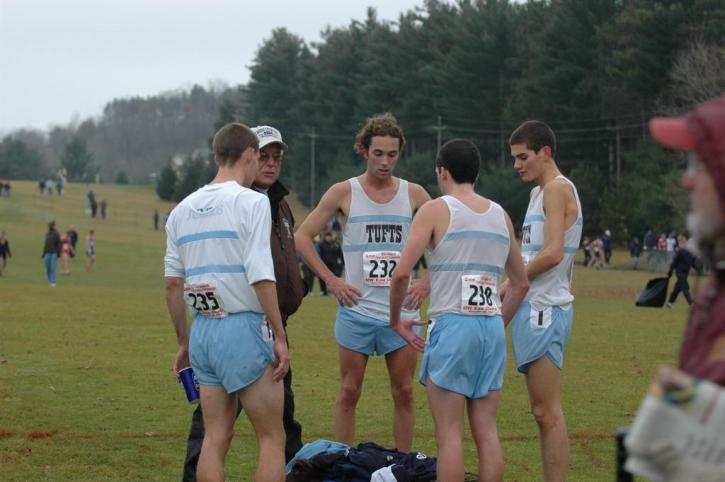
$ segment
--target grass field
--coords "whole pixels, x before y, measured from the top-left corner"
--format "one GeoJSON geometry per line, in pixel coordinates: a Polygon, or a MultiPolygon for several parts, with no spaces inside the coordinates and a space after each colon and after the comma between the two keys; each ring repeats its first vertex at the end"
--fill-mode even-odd
{"type": "MultiPolygon", "coordinates": [[[[185,440],[192,410],[170,370],[177,347],[163,297],[163,271],[164,233],[152,228],[152,210],[157,207],[162,217],[172,206],[158,201],[151,187],[92,185],[98,200],[108,199],[109,219],[92,219],[85,215],[87,185],[70,185],[64,197],[41,197],[34,182],[14,182],[12,198],[0,198],[0,229],[6,230],[13,256],[0,283],[0,481],[71,480],[179,480],[185,451],[185,440]],[[48,287],[40,255],[47,222],[54,218],[61,229],[73,222],[80,233],[79,251],[70,276],[59,276],[57,288],[48,287]],[[91,273],[83,272],[85,235],[90,227],[96,230],[97,263],[91,273]]],[[[630,423],[658,363],[674,363],[686,316],[686,303],[681,298],[672,310],[634,308],[635,294],[653,274],[620,270],[598,270],[575,268],[575,324],[565,364],[563,398],[571,440],[570,481],[608,481],[614,479],[614,429],[630,423]]],[[[298,416],[305,441],[332,437],[332,413],[337,385],[336,348],[332,330],[334,298],[309,297],[288,324],[298,416]]],[[[532,481],[541,479],[536,425],[529,413],[524,378],[515,371],[510,355],[498,419],[506,463],[506,481],[532,481]]],[[[383,360],[374,357],[369,364],[364,393],[358,409],[357,440],[392,446],[392,404],[383,360]]],[[[241,416],[227,464],[228,480],[251,481],[257,454],[250,424],[241,416]]],[[[417,423],[414,448],[435,455],[435,445],[424,389],[416,384],[417,423]]],[[[475,452],[469,436],[465,445],[468,471],[476,471],[475,452]]],[[[613,261],[626,262],[627,254],[617,252],[613,261]]],[[[304,212],[297,208],[298,223],[304,212]]]]}

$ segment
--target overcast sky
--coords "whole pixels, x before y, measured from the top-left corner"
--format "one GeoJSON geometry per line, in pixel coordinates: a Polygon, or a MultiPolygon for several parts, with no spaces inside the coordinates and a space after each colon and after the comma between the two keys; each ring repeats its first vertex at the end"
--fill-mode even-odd
{"type": "Polygon", "coordinates": [[[210,81],[221,80],[231,85],[247,82],[249,74],[248,68],[257,49],[275,27],[283,26],[308,41],[320,40],[319,33],[326,25],[337,27],[348,25],[351,19],[364,20],[367,6],[376,7],[379,19],[396,20],[401,12],[422,4],[422,0],[165,0],[0,0],[0,134],[19,127],[47,128],[54,124],[66,124],[75,117],[82,119],[100,114],[105,103],[115,98],[152,95],[169,90],[188,87],[196,83],[207,86],[210,81]]]}

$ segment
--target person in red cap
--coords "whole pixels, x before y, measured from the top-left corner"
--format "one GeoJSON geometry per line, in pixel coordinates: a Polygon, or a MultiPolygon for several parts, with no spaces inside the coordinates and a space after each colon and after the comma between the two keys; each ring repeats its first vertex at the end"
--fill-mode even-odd
{"type": "Polygon", "coordinates": [[[687,226],[692,236],[693,246],[704,261],[710,264],[713,273],[710,283],[698,293],[691,310],[679,358],[679,369],[697,378],[709,380],[725,387],[725,96],[721,96],[699,106],[681,118],[653,118],[650,123],[651,135],[664,146],[689,152],[689,166],[682,179],[682,186],[691,193],[691,204],[687,219],[687,226]]]}
{"type": "Polygon", "coordinates": [[[628,457],[623,470],[655,480],[681,481],[690,480],[725,480],[725,466],[721,456],[713,456],[725,443],[721,428],[725,423],[717,414],[722,412],[725,382],[725,95],[706,102],[680,118],[655,118],[650,121],[650,130],[653,137],[665,147],[689,152],[689,166],[682,179],[682,186],[691,193],[691,204],[686,223],[692,235],[691,247],[712,267],[712,280],[698,294],[692,306],[681,349],[678,368],[661,367],[653,384],[624,440],[628,457]]]}

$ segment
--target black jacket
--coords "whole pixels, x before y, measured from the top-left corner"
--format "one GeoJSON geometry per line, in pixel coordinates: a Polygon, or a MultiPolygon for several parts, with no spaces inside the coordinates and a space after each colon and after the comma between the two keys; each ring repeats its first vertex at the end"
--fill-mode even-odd
{"type": "Polygon", "coordinates": [[[271,248],[274,266],[279,307],[285,326],[287,318],[297,311],[305,295],[305,286],[299,271],[294,240],[294,231],[295,219],[285,198],[290,192],[278,181],[268,189],[267,194],[270,202],[272,219],[271,248]]]}

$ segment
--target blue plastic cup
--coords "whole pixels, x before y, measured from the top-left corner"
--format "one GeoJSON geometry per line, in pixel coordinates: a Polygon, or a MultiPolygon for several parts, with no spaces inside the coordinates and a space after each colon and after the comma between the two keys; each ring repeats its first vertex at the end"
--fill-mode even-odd
{"type": "Polygon", "coordinates": [[[187,399],[189,403],[198,403],[200,398],[198,381],[197,381],[195,376],[191,367],[186,367],[178,372],[179,379],[182,384],[186,394],[187,399]]]}

